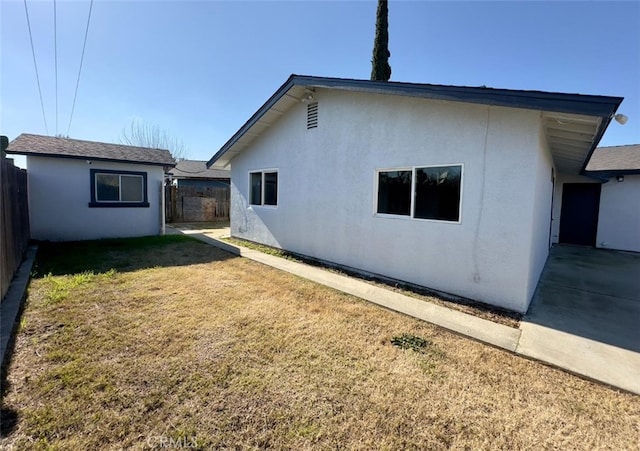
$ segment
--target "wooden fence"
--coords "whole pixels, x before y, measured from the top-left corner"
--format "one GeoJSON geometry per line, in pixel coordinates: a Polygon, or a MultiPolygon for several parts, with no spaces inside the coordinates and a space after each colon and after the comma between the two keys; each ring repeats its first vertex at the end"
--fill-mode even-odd
{"type": "Polygon", "coordinates": [[[204,188],[187,187],[165,186],[165,197],[166,219],[167,223],[184,222],[202,222],[223,221],[229,219],[230,201],[230,187],[224,187],[204,188]]]}
{"type": "Polygon", "coordinates": [[[0,222],[0,299],[4,298],[14,274],[21,262],[29,241],[30,234],[28,209],[27,176],[26,170],[15,167],[12,160],[5,157],[4,152],[0,151],[1,158],[0,177],[0,211],[1,215],[0,222]]]}

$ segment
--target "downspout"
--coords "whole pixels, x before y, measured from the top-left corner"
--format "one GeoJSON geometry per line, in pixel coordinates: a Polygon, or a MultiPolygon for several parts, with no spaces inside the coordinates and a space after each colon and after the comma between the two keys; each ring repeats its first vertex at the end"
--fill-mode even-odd
{"type": "Polygon", "coordinates": [[[165,218],[165,208],[166,208],[165,204],[166,202],[165,195],[164,176],[163,179],[160,183],[161,197],[161,235],[165,235],[166,231],[165,218]]]}

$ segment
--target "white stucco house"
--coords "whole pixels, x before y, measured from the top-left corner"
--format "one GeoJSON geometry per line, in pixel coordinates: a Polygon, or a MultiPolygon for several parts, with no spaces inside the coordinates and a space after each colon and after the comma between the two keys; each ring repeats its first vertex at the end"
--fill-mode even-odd
{"type": "Polygon", "coordinates": [[[387,277],[520,312],[526,312],[547,257],[557,216],[551,222],[554,199],[560,195],[554,187],[560,177],[579,177],[623,99],[616,97],[345,79],[292,75],[207,163],[210,167],[231,169],[231,235],[354,269],[387,277]]]}
{"type": "Polygon", "coordinates": [[[609,249],[640,252],[640,145],[629,145],[597,148],[591,157],[582,176],[571,174],[559,174],[556,183],[554,210],[554,218],[560,218],[560,222],[555,220],[552,234],[554,242],[591,246],[609,249]]]}
{"type": "Polygon", "coordinates": [[[22,134],[9,144],[7,153],[26,155],[30,222],[32,239],[40,240],[61,241],[156,235],[161,232],[163,225],[162,190],[165,171],[176,165],[168,150],[144,148],[113,144],[28,134],[22,134]]]}

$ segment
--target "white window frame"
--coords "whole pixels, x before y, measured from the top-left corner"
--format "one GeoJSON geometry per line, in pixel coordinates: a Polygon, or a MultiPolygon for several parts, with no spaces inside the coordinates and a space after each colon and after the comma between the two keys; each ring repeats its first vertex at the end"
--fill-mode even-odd
{"type": "Polygon", "coordinates": [[[257,207],[264,208],[277,209],[280,201],[280,187],[279,172],[278,168],[269,168],[271,169],[251,170],[249,171],[248,182],[248,203],[250,208],[257,207]],[[264,203],[265,197],[265,175],[270,173],[276,173],[278,181],[276,189],[276,196],[277,200],[275,205],[266,204],[264,203]],[[251,174],[261,173],[261,204],[251,204],[251,192],[252,188],[251,183],[251,174]]]}
{"type": "Polygon", "coordinates": [[[138,174],[116,173],[96,172],[94,179],[95,185],[95,199],[96,203],[111,203],[115,202],[126,203],[144,203],[144,177],[138,174]],[[100,200],[98,197],[98,178],[100,175],[113,176],[118,176],[119,200],[100,200]],[[131,177],[136,177],[140,179],[141,195],[142,199],[138,201],[132,201],[122,200],[122,176],[131,177]]]}
{"type": "Polygon", "coordinates": [[[374,171],[374,185],[373,208],[373,216],[383,218],[406,220],[452,224],[462,224],[464,181],[464,163],[450,163],[448,164],[437,164],[421,165],[384,168],[376,168],[374,171]],[[417,169],[428,168],[433,168],[450,167],[452,166],[459,166],[461,169],[460,181],[459,216],[458,221],[451,221],[439,219],[416,218],[414,217],[416,190],[416,173],[417,169]],[[404,215],[384,213],[378,213],[378,204],[379,174],[382,172],[396,172],[398,171],[411,171],[411,186],[410,209],[410,215],[404,215]]]}

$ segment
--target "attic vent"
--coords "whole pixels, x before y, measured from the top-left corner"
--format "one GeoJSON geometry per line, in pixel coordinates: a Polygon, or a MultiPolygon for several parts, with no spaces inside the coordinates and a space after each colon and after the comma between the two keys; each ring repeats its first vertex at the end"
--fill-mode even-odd
{"type": "Polygon", "coordinates": [[[315,102],[307,105],[307,129],[318,128],[318,104],[319,103],[315,102]]]}

